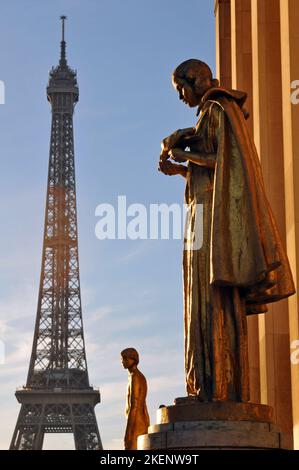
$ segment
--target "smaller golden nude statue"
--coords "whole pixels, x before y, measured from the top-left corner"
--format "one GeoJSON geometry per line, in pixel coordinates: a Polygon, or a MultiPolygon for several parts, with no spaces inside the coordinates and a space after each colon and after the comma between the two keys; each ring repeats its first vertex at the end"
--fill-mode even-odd
{"type": "Polygon", "coordinates": [[[121,352],[121,360],[124,368],[127,369],[129,374],[128,379],[126,410],[127,423],[124,441],[124,448],[127,450],[137,450],[137,439],[139,435],[147,434],[150,422],[146,404],[147,386],[146,378],[144,376],[137,367],[139,362],[139,355],[135,348],[127,348],[121,352]]]}

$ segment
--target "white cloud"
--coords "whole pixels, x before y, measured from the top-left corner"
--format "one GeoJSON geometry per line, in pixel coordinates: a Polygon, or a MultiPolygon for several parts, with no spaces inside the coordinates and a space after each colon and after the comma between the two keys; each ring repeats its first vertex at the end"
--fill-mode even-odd
{"type": "MultiPolygon", "coordinates": [[[[88,305],[84,317],[85,334],[90,381],[100,388],[102,401],[96,408],[100,432],[105,449],[122,449],[125,424],[124,412],[126,395],[127,373],[122,367],[120,360],[120,351],[129,346],[136,347],[140,354],[140,368],[148,379],[148,405],[151,422],[155,422],[156,411],[161,403],[166,404],[172,403],[174,397],[184,394],[183,373],[183,359],[178,345],[183,341],[180,335],[174,336],[156,329],[154,312],[146,308],[146,301],[142,309],[142,295],[126,304],[103,305],[93,309],[92,305],[96,296],[92,289],[87,289],[88,305]]],[[[0,303],[0,333],[7,346],[7,354],[5,364],[0,367],[0,412],[1,418],[0,445],[3,449],[8,448],[20,407],[14,396],[15,388],[25,383],[31,351],[36,306],[35,305],[36,288],[26,280],[18,289],[16,295],[10,294],[0,303]],[[3,427],[3,415],[6,419],[3,427]]],[[[67,439],[51,440],[48,445],[52,448],[69,448],[71,442],[67,439]]]]}

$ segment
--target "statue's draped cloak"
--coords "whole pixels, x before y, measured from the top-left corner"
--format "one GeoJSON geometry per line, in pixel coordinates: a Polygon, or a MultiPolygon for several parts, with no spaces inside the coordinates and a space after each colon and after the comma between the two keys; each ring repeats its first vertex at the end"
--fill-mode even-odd
{"type": "Polygon", "coordinates": [[[291,272],[265,192],[260,164],[254,144],[248,132],[242,107],[246,99],[246,93],[216,88],[211,90],[203,98],[199,120],[195,128],[195,135],[187,140],[191,151],[199,154],[214,164],[215,168],[208,168],[189,162],[185,198],[190,210],[186,225],[189,241],[184,250],[185,352],[187,391],[192,395],[200,393],[204,399],[249,401],[249,392],[246,314],[267,312],[266,304],[292,295],[295,291],[291,272]],[[198,204],[203,205],[202,224],[198,204]],[[199,239],[203,231],[202,245],[197,247],[199,239]],[[196,235],[190,244],[190,232],[196,235]]]}

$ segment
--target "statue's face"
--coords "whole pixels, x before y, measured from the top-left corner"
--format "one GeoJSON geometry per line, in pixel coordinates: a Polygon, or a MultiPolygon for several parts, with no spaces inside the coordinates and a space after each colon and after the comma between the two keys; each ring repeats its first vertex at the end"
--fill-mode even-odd
{"type": "Polygon", "coordinates": [[[174,87],[177,91],[179,95],[179,99],[183,101],[186,104],[191,107],[196,107],[199,103],[199,99],[194,90],[192,86],[186,81],[182,79],[176,78],[174,75],[172,81],[174,87]]]}
{"type": "Polygon", "coordinates": [[[212,86],[210,77],[207,76],[204,69],[201,74],[191,68],[187,73],[188,79],[179,78],[173,75],[172,80],[173,85],[179,94],[179,98],[186,104],[191,107],[195,107],[199,105],[202,98],[208,89],[212,86]]]}
{"type": "Polygon", "coordinates": [[[134,359],[130,358],[129,357],[125,355],[121,355],[121,361],[124,368],[127,369],[131,368],[135,363],[134,359]]]}

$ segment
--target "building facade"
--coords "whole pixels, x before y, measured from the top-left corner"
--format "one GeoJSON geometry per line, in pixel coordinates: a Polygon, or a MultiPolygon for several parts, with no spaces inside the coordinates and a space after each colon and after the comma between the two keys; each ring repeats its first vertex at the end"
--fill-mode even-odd
{"type": "MultiPolygon", "coordinates": [[[[268,197],[279,227],[283,243],[285,244],[296,287],[299,264],[299,187],[296,183],[299,179],[299,93],[295,91],[299,86],[299,51],[296,40],[299,39],[299,0],[215,0],[216,29],[216,50],[217,76],[222,86],[241,89],[248,93],[247,109],[250,114],[248,124],[253,135],[260,158],[268,197]]],[[[277,423],[285,434],[290,447],[299,450],[299,354],[295,354],[299,341],[299,320],[297,294],[288,299],[269,305],[269,312],[265,315],[254,316],[248,320],[251,391],[251,401],[264,403],[273,406],[277,423]]]]}

